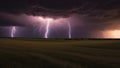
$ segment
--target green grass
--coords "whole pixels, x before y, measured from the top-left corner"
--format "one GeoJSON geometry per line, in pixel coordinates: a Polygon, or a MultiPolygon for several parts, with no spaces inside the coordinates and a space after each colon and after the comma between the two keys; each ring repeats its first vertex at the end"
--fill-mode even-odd
{"type": "Polygon", "coordinates": [[[60,39],[56,40],[52,39],[53,40],[39,39],[13,39],[1,38],[0,41],[0,68],[120,68],[120,40],[64,40],[60,39]]]}

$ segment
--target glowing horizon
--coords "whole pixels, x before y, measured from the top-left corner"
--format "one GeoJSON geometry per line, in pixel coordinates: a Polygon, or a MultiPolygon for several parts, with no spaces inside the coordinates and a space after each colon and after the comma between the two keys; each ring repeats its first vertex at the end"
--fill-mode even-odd
{"type": "Polygon", "coordinates": [[[107,30],[109,31],[104,31],[103,35],[105,39],[106,38],[120,38],[120,30],[107,30]]]}

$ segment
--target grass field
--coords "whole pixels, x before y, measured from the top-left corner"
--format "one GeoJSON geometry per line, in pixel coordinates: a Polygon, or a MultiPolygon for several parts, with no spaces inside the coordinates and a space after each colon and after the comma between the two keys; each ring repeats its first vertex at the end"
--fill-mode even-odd
{"type": "Polygon", "coordinates": [[[13,39],[1,38],[0,41],[0,68],[120,68],[120,40],[61,40],[63,39],[59,40],[60,39],[56,40],[52,39],[53,40],[29,39],[13,39]]]}

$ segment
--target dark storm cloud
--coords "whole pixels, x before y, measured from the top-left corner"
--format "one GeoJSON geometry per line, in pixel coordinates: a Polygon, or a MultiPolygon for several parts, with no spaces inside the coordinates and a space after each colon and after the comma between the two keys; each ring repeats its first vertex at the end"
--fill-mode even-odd
{"type": "MultiPolygon", "coordinates": [[[[0,12],[8,13],[12,14],[16,15],[15,14],[19,16],[20,14],[24,14],[36,16],[42,15],[43,16],[50,16],[54,17],[55,16],[60,17],[60,16],[64,17],[68,17],[73,15],[76,14],[75,16],[77,16],[74,21],[70,22],[73,24],[75,23],[76,25],[73,26],[73,35],[78,38],[79,37],[90,37],[89,34],[96,31],[100,31],[108,29],[118,29],[120,24],[119,21],[120,23],[119,17],[120,19],[120,4],[119,0],[0,0],[0,12]],[[79,21],[83,20],[82,21],[82,22],[79,21]],[[83,25],[80,24],[82,23],[83,25]]],[[[15,22],[10,21],[12,20],[4,19],[1,16],[0,23],[0,25],[20,25],[22,24],[15,22]]]]}
{"type": "Polygon", "coordinates": [[[2,15],[0,15],[0,26],[25,26],[25,25],[14,21],[9,18],[2,15]]]}
{"type": "Polygon", "coordinates": [[[110,19],[110,18],[119,17],[120,15],[120,9],[119,9],[120,7],[119,0],[1,0],[0,3],[0,11],[3,12],[8,12],[16,14],[19,13],[25,13],[31,15],[38,15],[49,16],[47,15],[54,16],[68,16],[74,13],[77,13],[81,15],[93,17],[105,18],[110,19]]]}

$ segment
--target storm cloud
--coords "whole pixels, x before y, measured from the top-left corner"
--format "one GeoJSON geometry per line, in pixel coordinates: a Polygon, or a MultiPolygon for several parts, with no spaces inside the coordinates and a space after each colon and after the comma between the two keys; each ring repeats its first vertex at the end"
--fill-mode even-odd
{"type": "Polygon", "coordinates": [[[90,37],[90,34],[95,32],[102,31],[109,29],[109,30],[116,29],[120,29],[119,27],[120,25],[120,4],[119,0],[0,0],[0,12],[1,16],[0,17],[0,26],[26,26],[26,22],[34,22],[30,20],[27,18],[31,18],[31,16],[41,16],[57,18],[61,17],[68,18],[70,17],[73,30],[73,36],[78,38],[79,37],[90,37]],[[18,21],[14,21],[15,18],[18,21]],[[14,16],[9,16],[9,14],[12,15],[14,16]]]}
{"type": "Polygon", "coordinates": [[[72,14],[77,13],[81,15],[93,17],[106,18],[115,18],[120,16],[120,9],[119,9],[120,7],[119,0],[1,0],[0,3],[0,12],[6,12],[16,14],[21,14],[23,13],[31,15],[37,15],[50,16],[48,15],[53,16],[68,16],[72,14]]]}

